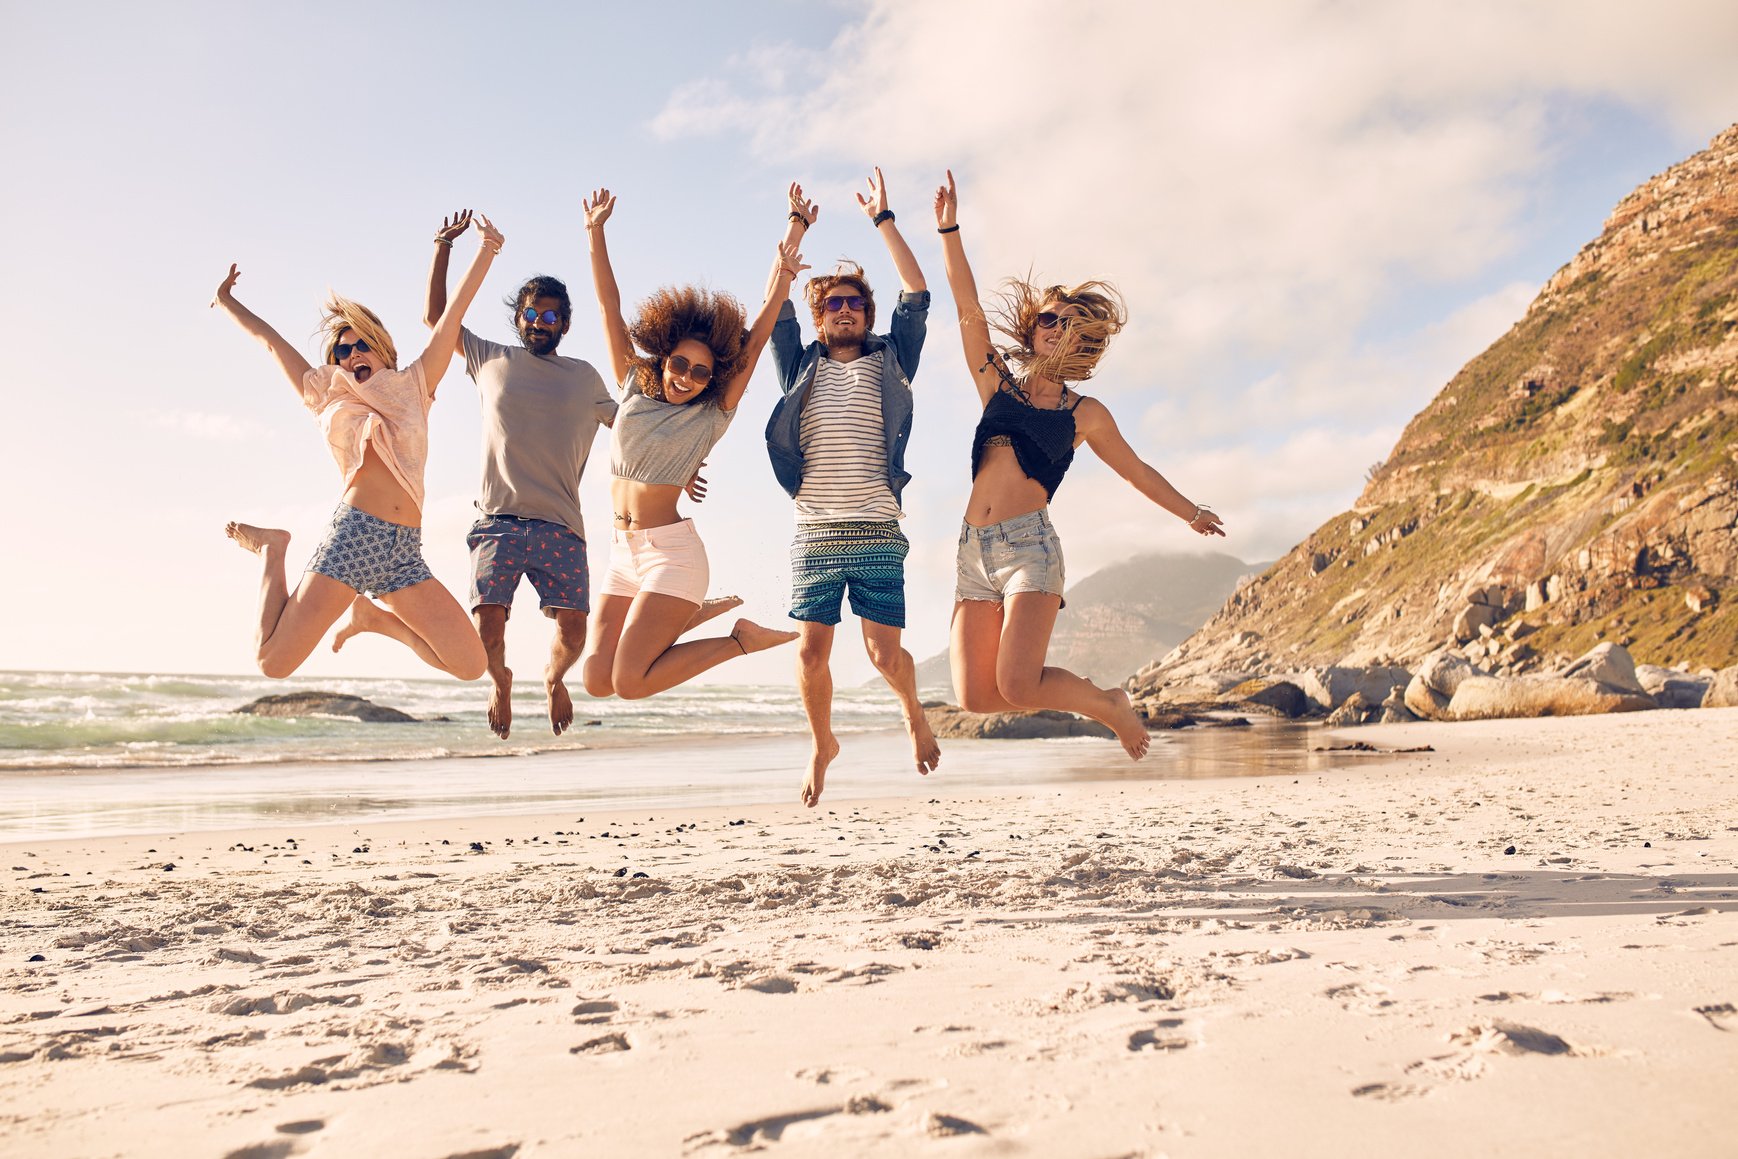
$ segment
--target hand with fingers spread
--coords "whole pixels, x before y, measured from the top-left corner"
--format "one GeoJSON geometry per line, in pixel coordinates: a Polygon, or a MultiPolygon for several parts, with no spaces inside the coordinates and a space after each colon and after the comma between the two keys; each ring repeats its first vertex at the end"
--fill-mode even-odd
{"type": "Polygon", "coordinates": [[[449,245],[465,232],[471,223],[473,212],[469,209],[463,209],[443,218],[443,221],[435,236],[435,242],[449,245]]]}
{"type": "Polygon", "coordinates": [[[941,230],[951,230],[957,226],[957,192],[951,169],[946,172],[946,184],[938,187],[935,197],[934,206],[937,228],[941,230]]]}
{"type": "Polygon", "coordinates": [[[890,214],[885,182],[880,169],[876,167],[872,176],[867,181],[869,191],[867,196],[861,193],[856,196],[860,208],[878,226],[883,214],[890,214]]]}
{"type": "Polygon", "coordinates": [[[790,214],[793,220],[800,219],[805,229],[813,225],[818,218],[819,212],[818,204],[805,198],[800,183],[792,182],[788,191],[790,214]]]}
{"type": "Polygon", "coordinates": [[[706,464],[703,460],[684,488],[686,496],[696,503],[703,502],[706,496],[708,484],[704,477],[699,474],[699,470],[705,468],[706,464]]]}
{"type": "Polygon", "coordinates": [[[504,236],[485,214],[478,212],[475,216],[481,238],[481,244],[493,254],[499,254],[504,242],[504,236]]]}
{"type": "Polygon", "coordinates": [[[228,274],[221,283],[208,306],[215,307],[221,303],[229,303],[232,299],[232,290],[239,277],[239,271],[237,265],[232,263],[228,274]]]}
{"type": "Polygon", "coordinates": [[[782,242],[777,246],[776,271],[795,279],[803,271],[812,268],[804,262],[797,246],[791,242],[782,242]]]}
{"type": "Polygon", "coordinates": [[[607,188],[599,188],[581,203],[588,230],[601,229],[612,214],[616,199],[607,188]]]}

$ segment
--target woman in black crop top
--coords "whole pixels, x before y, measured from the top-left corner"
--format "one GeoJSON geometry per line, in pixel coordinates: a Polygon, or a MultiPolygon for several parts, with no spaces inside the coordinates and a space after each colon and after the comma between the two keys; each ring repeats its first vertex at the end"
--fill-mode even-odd
{"type": "Polygon", "coordinates": [[[1047,508],[1082,442],[1153,503],[1182,519],[1199,535],[1224,535],[1218,515],[1188,500],[1130,448],[1104,404],[1079,394],[1070,385],[1090,378],[1109,341],[1126,323],[1126,312],[1115,288],[1100,282],[1043,288],[1012,279],[1006,284],[995,328],[1012,343],[997,351],[960,238],[952,172],[934,198],[948,281],[957,306],[965,356],[984,408],[972,443],[973,485],[960,536],[958,582],[952,625],[951,658],[955,687],[963,708],[977,712],[1048,708],[1083,714],[1110,726],[1133,760],[1145,756],[1149,740],[1144,724],[1121,688],[1101,689],[1070,671],[1044,665],[1064,587],[1063,559],[1047,508]]]}

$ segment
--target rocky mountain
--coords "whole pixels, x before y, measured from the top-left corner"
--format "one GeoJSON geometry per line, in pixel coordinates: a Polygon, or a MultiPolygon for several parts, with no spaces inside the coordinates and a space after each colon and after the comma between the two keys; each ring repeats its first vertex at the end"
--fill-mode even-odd
{"type": "MultiPolygon", "coordinates": [[[[1065,610],[1059,615],[1049,650],[1049,662],[1070,669],[1102,685],[1119,684],[1152,658],[1177,645],[1219,609],[1241,581],[1262,570],[1265,565],[1252,565],[1225,554],[1150,553],[1101,569],[1067,588],[1065,610]]],[[[919,687],[946,687],[952,682],[946,650],[919,663],[917,673],[919,687]]]]}
{"type": "Polygon", "coordinates": [[[1463,368],[1410,424],[1351,510],[1328,521],[1257,579],[1243,587],[1192,637],[1137,678],[1136,689],[1150,691],[1214,673],[1278,672],[1322,665],[1408,664],[1446,643],[1493,671],[1520,671],[1560,664],[1604,639],[1626,644],[1638,659],[1681,668],[1722,668],[1738,658],[1738,469],[1738,125],[1700,153],[1647,182],[1619,203],[1600,234],[1553,276],[1513,328],[1463,368]]]}

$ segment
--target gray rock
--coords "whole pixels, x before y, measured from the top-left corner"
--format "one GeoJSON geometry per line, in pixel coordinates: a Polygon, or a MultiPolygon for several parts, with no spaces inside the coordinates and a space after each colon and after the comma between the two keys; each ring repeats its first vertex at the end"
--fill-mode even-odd
{"type": "Polygon", "coordinates": [[[1428,688],[1446,698],[1452,698],[1462,680],[1470,676],[1482,674],[1465,657],[1446,650],[1436,650],[1423,657],[1414,671],[1416,676],[1428,688]]]}
{"type": "Polygon", "coordinates": [[[1603,686],[1591,680],[1557,676],[1517,676],[1505,677],[1471,676],[1461,682],[1449,705],[1449,716],[1455,720],[1470,720],[1596,714],[1653,709],[1656,703],[1645,695],[1603,686]]]}
{"type": "Polygon", "coordinates": [[[1453,627],[1453,636],[1458,643],[1467,643],[1479,638],[1483,629],[1491,628],[1502,619],[1501,610],[1486,604],[1469,604],[1457,615],[1453,627]]]}
{"type": "Polygon", "coordinates": [[[1598,645],[1568,666],[1561,674],[1566,677],[1591,680],[1611,688],[1640,695],[1647,695],[1647,691],[1639,681],[1633,659],[1622,645],[1608,641],[1598,645]]]}
{"type": "Polygon", "coordinates": [[[1700,706],[1708,708],[1723,707],[1738,707],[1738,665],[1719,670],[1713,677],[1700,706]]]}
{"type": "Polygon", "coordinates": [[[942,705],[924,708],[932,729],[938,738],[991,739],[1026,739],[1079,736],[1115,737],[1113,731],[1098,722],[1057,711],[1008,712],[984,714],[972,713],[953,705],[942,705]]]}
{"type": "Polygon", "coordinates": [[[1360,692],[1355,692],[1328,716],[1326,723],[1332,727],[1356,726],[1374,722],[1380,716],[1381,710],[1378,704],[1372,702],[1360,692]]]}
{"type": "Polygon", "coordinates": [[[1449,720],[1448,709],[1451,698],[1427,685],[1422,676],[1415,676],[1403,693],[1404,704],[1417,718],[1429,720],[1449,720]]]}
{"type": "Polygon", "coordinates": [[[1637,680],[1661,708],[1686,709],[1700,707],[1711,683],[1710,678],[1650,665],[1636,665],[1637,680]]]}
{"type": "Polygon", "coordinates": [[[1406,669],[1396,666],[1379,665],[1367,667],[1333,666],[1309,669],[1288,675],[1287,679],[1298,686],[1320,711],[1329,712],[1340,707],[1355,694],[1360,694],[1373,704],[1380,704],[1395,687],[1404,687],[1410,676],[1406,669]]]}
{"type": "Polygon", "coordinates": [[[320,716],[348,718],[367,723],[399,723],[416,722],[417,718],[394,708],[375,704],[363,698],[345,694],[316,691],[304,691],[262,697],[235,709],[234,713],[281,718],[320,716]]]}
{"type": "Polygon", "coordinates": [[[1310,714],[1314,704],[1296,684],[1283,680],[1252,679],[1235,686],[1223,694],[1222,703],[1266,709],[1275,714],[1293,719],[1310,714]]]}
{"type": "Polygon", "coordinates": [[[1420,718],[1406,706],[1404,691],[1400,689],[1394,689],[1380,707],[1380,723],[1402,723],[1415,722],[1420,718]]]}

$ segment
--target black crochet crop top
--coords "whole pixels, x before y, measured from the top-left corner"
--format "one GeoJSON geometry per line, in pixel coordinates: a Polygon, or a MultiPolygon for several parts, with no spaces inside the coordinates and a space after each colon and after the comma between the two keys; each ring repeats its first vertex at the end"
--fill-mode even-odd
{"type": "Polygon", "coordinates": [[[1048,499],[1052,499],[1073,460],[1076,429],[1074,411],[1082,398],[1077,394],[1070,406],[1054,409],[1037,409],[1018,385],[1005,380],[985,407],[973,437],[972,470],[974,480],[981,467],[985,447],[992,444],[1010,445],[1023,472],[1044,487],[1048,499]]]}

